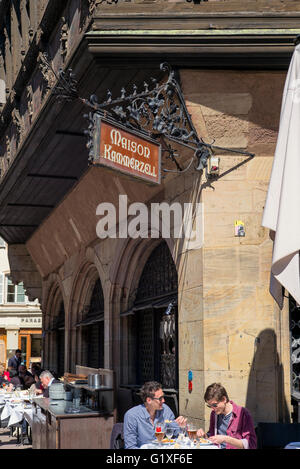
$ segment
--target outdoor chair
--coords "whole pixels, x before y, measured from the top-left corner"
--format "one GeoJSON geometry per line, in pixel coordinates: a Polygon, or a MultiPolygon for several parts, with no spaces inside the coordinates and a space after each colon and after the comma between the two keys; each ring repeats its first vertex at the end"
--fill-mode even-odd
{"type": "Polygon", "coordinates": [[[17,423],[15,424],[10,426],[10,437],[12,437],[15,430],[16,430],[17,442],[17,444],[20,444],[20,442],[23,446],[24,440],[24,436],[22,432],[22,425],[21,423],[17,423]]]}
{"type": "Polygon", "coordinates": [[[124,444],[123,427],[123,423],[117,423],[115,424],[114,424],[111,435],[110,444],[110,449],[124,449],[124,444]]]}
{"type": "Polygon", "coordinates": [[[259,422],[257,426],[257,435],[258,449],[283,449],[288,443],[293,442],[300,441],[300,424],[296,423],[269,423],[259,422]]]}

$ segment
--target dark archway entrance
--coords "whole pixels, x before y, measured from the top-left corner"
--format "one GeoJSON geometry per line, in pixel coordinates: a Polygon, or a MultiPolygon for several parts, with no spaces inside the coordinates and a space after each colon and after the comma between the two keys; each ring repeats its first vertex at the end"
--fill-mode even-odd
{"type": "Polygon", "coordinates": [[[63,376],[64,374],[65,344],[65,314],[64,305],[63,301],[61,301],[57,317],[55,323],[56,336],[57,356],[57,360],[56,369],[58,376],[63,376]]]}
{"type": "Polygon", "coordinates": [[[89,309],[85,314],[81,323],[82,329],[82,343],[83,351],[82,349],[83,365],[92,368],[104,368],[104,297],[100,279],[98,279],[95,284],[92,294],[89,309]]]}
{"type": "Polygon", "coordinates": [[[133,309],[135,313],[137,336],[136,383],[140,385],[149,380],[156,380],[162,383],[165,389],[178,390],[178,381],[177,310],[177,297],[178,281],[176,268],[166,242],[163,242],[153,250],[146,263],[140,278],[136,298],[133,309]]]}

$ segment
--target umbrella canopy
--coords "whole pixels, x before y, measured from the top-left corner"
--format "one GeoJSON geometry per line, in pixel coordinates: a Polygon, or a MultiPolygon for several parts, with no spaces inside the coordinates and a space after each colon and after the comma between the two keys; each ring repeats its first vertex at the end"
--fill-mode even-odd
{"type": "Polygon", "coordinates": [[[262,225],[275,232],[271,273],[270,291],[280,307],[283,307],[283,292],[282,285],[300,305],[300,282],[299,261],[300,239],[300,45],[295,47],[285,84],[282,103],[278,138],[263,217],[262,225]]]}

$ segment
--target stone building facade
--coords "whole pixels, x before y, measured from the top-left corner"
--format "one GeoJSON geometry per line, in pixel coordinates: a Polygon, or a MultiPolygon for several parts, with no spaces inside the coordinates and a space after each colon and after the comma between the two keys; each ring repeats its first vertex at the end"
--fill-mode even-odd
{"type": "MultiPolygon", "coordinates": [[[[290,338],[288,304],[280,312],[269,293],[269,277],[273,245],[268,231],[260,225],[272,164],[278,129],[282,93],[288,65],[299,29],[300,7],[293,1],[252,1],[162,2],[102,2],[83,0],[20,3],[20,10],[2,1],[1,78],[5,83],[6,94],[1,116],[2,179],[0,185],[0,233],[9,244],[15,281],[23,281],[29,298],[39,298],[43,313],[43,365],[52,369],[74,372],[76,364],[115,370],[116,402],[119,419],[136,400],[136,391],[145,379],[164,379],[167,393],[179,412],[200,425],[207,425],[208,413],[203,401],[204,389],[213,382],[222,382],[233,400],[249,408],[256,422],[291,421],[290,338]],[[220,169],[218,178],[209,179],[205,171],[199,171],[192,166],[188,172],[166,173],[159,186],[151,186],[89,164],[84,131],[89,126],[84,115],[88,110],[83,101],[58,102],[54,90],[60,69],[72,69],[77,81],[78,97],[87,98],[94,93],[100,102],[106,100],[108,88],[117,97],[123,88],[141,87],[152,75],[164,80],[158,65],[166,60],[176,71],[187,106],[198,134],[205,142],[236,151],[219,150],[220,169]],[[154,237],[98,239],[96,231],[98,205],[104,201],[118,206],[120,194],[127,195],[129,204],[158,202],[202,204],[198,217],[205,236],[196,246],[185,239],[154,237]],[[245,237],[235,237],[235,220],[244,222],[245,237]],[[193,388],[188,387],[188,372],[192,370],[193,388]],[[254,153],[255,158],[249,158],[238,150],[254,153]],[[9,54],[12,49],[19,52],[11,59],[9,54]],[[8,31],[9,10],[12,29],[8,31]]],[[[187,164],[192,154],[178,146],[180,160],[187,164]]],[[[163,156],[164,167],[175,170],[175,166],[163,156]]],[[[140,227],[147,234],[150,225],[140,227]]]]}

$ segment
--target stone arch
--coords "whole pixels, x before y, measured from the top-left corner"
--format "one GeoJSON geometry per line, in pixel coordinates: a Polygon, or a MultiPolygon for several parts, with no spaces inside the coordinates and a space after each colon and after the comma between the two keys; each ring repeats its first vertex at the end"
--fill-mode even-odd
{"type": "Polygon", "coordinates": [[[47,294],[44,298],[43,304],[44,316],[44,355],[43,366],[61,374],[63,374],[65,366],[65,349],[64,345],[65,341],[65,302],[63,286],[58,276],[52,276],[52,283],[50,283],[47,290],[47,294]]]}
{"type": "MultiPolygon", "coordinates": [[[[68,354],[69,358],[69,369],[75,373],[75,364],[83,364],[82,359],[84,337],[82,328],[84,324],[85,315],[88,313],[91,303],[94,288],[98,279],[103,293],[104,311],[107,311],[107,294],[105,294],[108,287],[107,276],[105,271],[94,249],[88,248],[86,251],[85,257],[81,260],[76,269],[73,276],[70,299],[69,332],[68,354]]],[[[104,366],[107,367],[107,356],[109,356],[109,351],[104,345],[104,366]]],[[[107,319],[106,314],[103,319],[104,321],[107,319]]],[[[105,338],[103,343],[106,344],[105,338]]]]}
{"type": "MultiPolygon", "coordinates": [[[[112,280],[111,301],[118,298],[120,307],[119,313],[131,307],[134,300],[140,276],[151,252],[163,241],[161,237],[155,238],[151,238],[151,231],[145,227],[143,232],[148,233],[149,238],[138,238],[136,239],[128,238],[119,243],[116,250],[115,263],[112,265],[110,275],[112,280]]],[[[176,265],[175,252],[174,248],[175,244],[173,238],[164,239],[168,246],[175,265],[176,265]]],[[[160,236],[159,232],[155,235],[160,236]]]]}
{"type": "Polygon", "coordinates": [[[149,238],[126,239],[125,241],[119,243],[117,251],[116,262],[111,266],[112,290],[112,299],[114,315],[114,325],[115,337],[119,337],[119,346],[120,354],[119,359],[114,362],[120,364],[119,374],[119,382],[125,384],[130,384],[130,371],[126,372],[125,367],[121,363],[122,359],[126,364],[130,358],[126,356],[129,346],[125,337],[129,330],[130,326],[130,316],[120,317],[120,313],[129,312],[135,301],[137,291],[140,279],[145,266],[151,254],[162,242],[166,242],[174,264],[176,268],[174,257],[174,241],[171,239],[151,238],[149,234],[149,238]]]}

